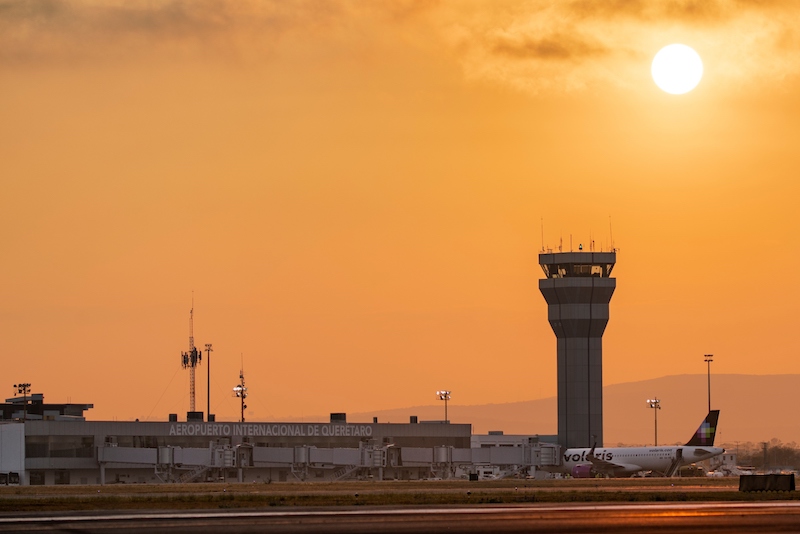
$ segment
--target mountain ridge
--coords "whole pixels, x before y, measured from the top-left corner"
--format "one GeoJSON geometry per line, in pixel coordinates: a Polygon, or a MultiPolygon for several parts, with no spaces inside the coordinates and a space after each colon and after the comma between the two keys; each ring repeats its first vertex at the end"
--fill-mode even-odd
{"type": "MultiPolygon", "coordinates": [[[[658,417],[658,443],[662,445],[686,443],[708,411],[708,374],[678,374],[640,381],[604,385],[604,445],[652,445],[655,438],[655,415],[658,417]],[[645,400],[658,397],[662,408],[655,414],[645,400]]],[[[787,409],[798,402],[793,392],[800,391],[800,374],[777,375],[711,374],[711,407],[721,411],[716,444],[755,443],[777,439],[784,443],[800,442],[800,429],[787,409]]],[[[448,415],[451,423],[469,423],[473,425],[473,433],[484,434],[490,431],[502,431],[506,434],[530,434],[551,435],[557,433],[557,397],[547,397],[533,400],[473,405],[448,404],[448,415]]],[[[369,422],[376,416],[379,422],[406,423],[413,414],[420,420],[443,420],[443,404],[437,404],[347,414],[350,422],[369,422]]]]}

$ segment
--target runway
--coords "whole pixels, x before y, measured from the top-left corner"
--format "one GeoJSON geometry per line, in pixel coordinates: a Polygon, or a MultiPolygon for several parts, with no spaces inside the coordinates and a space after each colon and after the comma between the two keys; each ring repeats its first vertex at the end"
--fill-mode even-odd
{"type": "Polygon", "coordinates": [[[7,532],[73,532],[105,534],[116,532],[169,532],[173,534],[197,534],[227,531],[241,533],[373,533],[507,533],[654,532],[662,533],[721,532],[800,532],[800,502],[790,501],[753,503],[673,503],[548,505],[374,508],[257,510],[121,513],[61,513],[0,517],[0,530],[7,532]]]}

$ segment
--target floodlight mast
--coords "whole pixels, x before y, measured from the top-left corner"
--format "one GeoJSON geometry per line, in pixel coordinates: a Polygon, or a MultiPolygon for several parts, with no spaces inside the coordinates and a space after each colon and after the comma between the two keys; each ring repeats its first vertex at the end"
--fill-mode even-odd
{"type": "Polygon", "coordinates": [[[210,406],[210,352],[213,352],[212,344],[208,343],[204,345],[207,355],[207,413],[206,415],[209,422],[211,417],[210,406]]]}
{"type": "Polygon", "coordinates": [[[245,382],[243,372],[243,370],[240,370],[240,376],[239,374],[240,383],[233,388],[234,394],[236,397],[240,398],[241,408],[241,422],[244,423],[245,421],[244,411],[247,407],[244,400],[248,397],[247,391],[248,387],[245,387],[245,382]]]}
{"type": "Polygon", "coordinates": [[[445,410],[445,419],[444,417],[445,422],[449,422],[448,415],[447,404],[451,397],[451,391],[441,390],[436,392],[437,397],[444,402],[445,410]]]}
{"type": "Polygon", "coordinates": [[[658,447],[657,446],[657,412],[661,409],[660,405],[660,401],[658,398],[648,399],[647,402],[650,408],[654,409],[655,423],[655,433],[654,446],[658,447]]]}
{"type": "Polygon", "coordinates": [[[20,383],[18,384],[14,384],[15,391],[14,395],[16,396],[18,393],[23,395],[23,421],[26,421],[27,417],[27,397],[31,387],[31,383],[20,383]]]}
{"type": "Polygon", "coordinates": [[[713,354],[704,354],[704,360],[707,364],[708,368],[708,411],[711,412],[711,395],[710,372],[710,365],[713,360],[713,354]]]}

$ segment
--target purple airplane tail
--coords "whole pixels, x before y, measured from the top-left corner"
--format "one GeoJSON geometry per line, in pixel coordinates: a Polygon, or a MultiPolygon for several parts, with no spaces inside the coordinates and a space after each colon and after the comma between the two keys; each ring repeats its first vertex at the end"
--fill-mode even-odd
{"type": "Polygon", "coordinates": [[[686,446],[713,446],[716,432],[719,415],[719,410],[711,410],[693,436],[686,444],[686,446]]]}

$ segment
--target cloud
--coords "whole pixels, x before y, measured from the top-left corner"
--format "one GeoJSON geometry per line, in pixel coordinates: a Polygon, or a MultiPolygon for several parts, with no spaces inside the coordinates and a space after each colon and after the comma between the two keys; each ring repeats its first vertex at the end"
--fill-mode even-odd
{"type": "Polygon", "coordinates": [[[152,54],[167,54],[173,57],[226,55],[268,50],[287,32],[300,30],[312,34],[334,25],[336,21],[347,21],[348,13],[341,2],[316,0],[301,0],[290,2],[271,0],[238,0],[234,2],[223,0],[104,1],[82,0],[0,0],[0,63],[80,61],[106,58],[118,60],[152,54]]]}
{"type": "Polygon", "coordinates": [[[535,0],[526,2],[508,0],[499,6],[495,3],[451,4],[441,14],[443,38],[455,52],[468,78],[493,81],[533,93],[551,90],[581,90],[591,86],[609,85],[634,87],[656,52],[668,43],[683,42],[698,49],[707,66],[707,71],[729,87],[769,80],[780,80],[800,73],[797,30],[800,25],[800,3],[786,0],[535,0]]]}
{"type": "Polygon", "coordinates": [[[638,0],[608,0],[600,2],[588,0],[576,0],[563,3],[563,11],[581,19],[594,19],[621,20],[626,19],[652,23],[669,21],[696,24],[706,24],[729,18],[730,14],[723,3],[717,0],[662,0],[658,1],[638,0]]]}
{"type": "Polygon", "coordinates": [[[498,36],[493,50],[495,53],[519,59],[564,60],[578,61],[605,54],[608,50],[601,44],[587,40],[575,35],[553,34],[539,38],[524,36],[498,36]]]}
{"type": "Polygon", "coordinates": [[[173,62],[188,59],[203,61],[266,60],[291,38],[290,46],[342,55],[367,54],[379,43],[412,47],[459,62],[466,78],[508,85],[527,92],[582,90],[594,86],[634,87],[640,84],[640,76],[659,47],[680,41],[698,49],[711,76],[730,87],[779,80],[800,74],[800,37],[800,3],[793,0],[537,0],[385,0],[379,3],[356,0],[171,0],[0,0],[0,66],[66,64],[101,61],[121,63],[143,59],[173,62]]]}

